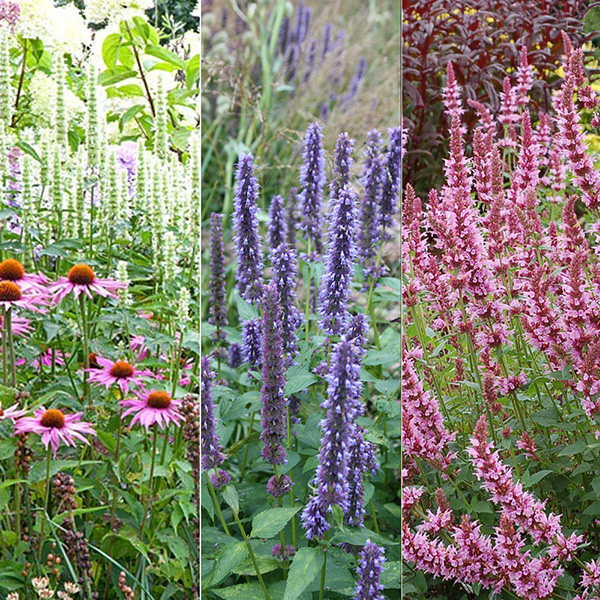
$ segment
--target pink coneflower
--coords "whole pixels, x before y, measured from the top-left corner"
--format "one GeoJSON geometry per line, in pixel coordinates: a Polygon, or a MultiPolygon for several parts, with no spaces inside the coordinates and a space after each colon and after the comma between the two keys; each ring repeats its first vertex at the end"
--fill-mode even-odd
{"type": "Polygon", "coordinates": [[[127,362],[122,360],[112,361],[108,359],[95,355],[95,367],[88,370],[90,374],[88,381],[104,385],[108,388],[114,384],[118,384],[121,390],[124,394],[128,392],[130,384],[137,385],[141,384],[140,379],[144,377],[152,377],[153,375],[150,371],[139,369],[127,362]]]}
{"type": "Polygon", "coordinates": [[[0,408],[0,420],[6,419],[10,419],[14,422],[24,416],[27,412],[26,410],[22,410],[18,408],[19,407],[15,404],[5,409],[0,408]]]}
{"type": "Polygon", "coordinates": [[[26,273],[23,265],[17,259],[6,259],[0,263],[0,280],[11,281],[17,284],[23,290],[33,289],[39,291],[45,291],[45,286],[51,282],[44,274],[30,274],[26,273]]]}
{"type": "Polygon", "coordinates": [[[136,358],[137,361],[141,361],[145,359],[148,355],[149,351],[146,345],[145,341],[145,337],[142,335],[132,335],[130,341],[130,348],[133,353],[137,353],[136,358]]]}
{"type": "Polygon", "coordinates": [[[27,290],[22,290],[18,284],[8,280],[2,280],[0,283],[0,305],[6,309],[13,307],[19,307],[36,312],[41,312],[44,310],[39,306],[46,304],[45,297],[36,290],[31,289],[27,290]]]}
{"type": "MultiPolygon", "coordinates": [[[[12,334],[16,336],[24,336],[29,334],[32,330],[29,319],[12,314],[11,325],[12,334]]],[[[4,321],[1,315],[0,318],[0,329],[4,329],[4,321]]]]}
{"type": "MultiPolygon", "coordinates": [[[[58,366],[65,366],[65,357],[61,351],[50,348],[46,348],[36,359],[32,360],[31,366],[39,369],[41,366],[46,367],[51,367],[53,363],[58,366]]],[[[18,366],[22,366],[27,364],[26,359],[20,358],[14,363],[18,366]]]]}
{"type": "Polygon", "coordinates": [[[150,391],[144,390],[135,398],[126,399],[120,402],[123,406],[128,407],[122,415],[124,417],[134,413],[135,414],[130,424],[132,427],[137,421],[147,429],[156,423],[160,427],[166,427],[172,423],[179,424],[183,421],[183,416],[179,411],[181,401],[172,398],[170,394],[164,391],[150,391]]]}
{"type": "Polygon", "coordinates": [[[126,283],[108,279],[101,279],[97,278],[92,268],[86,264],[77,264],[70,269],[66,277],[62,277],[56,282],[50,286],[50,290],[54,293],[54,299],[56,303],[61,302],[71,291],[77,298],[83,293],[92,299],[92,292],[104,297],[108,297],[117,298],[116,291],[125,287],[126,283]]]}
{"type": "Polygon", "coordinates": [[[65,414],[60,410],[41,407],[34,413],[34,417],[24,417],[17,420],[15,426],[15,434],[33,432],[42,436],[42,442],[47,450],[50,444],[55,458],[60,442],[70,446],[76,446],[76,439],[88,445],[89,443],[83,434],[97,435],[90,423],[81,420],[81,413],[65,414]]]}

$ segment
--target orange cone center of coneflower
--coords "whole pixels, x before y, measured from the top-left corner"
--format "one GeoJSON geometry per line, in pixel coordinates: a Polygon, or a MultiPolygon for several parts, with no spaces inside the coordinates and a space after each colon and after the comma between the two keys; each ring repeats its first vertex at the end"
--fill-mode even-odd
{"type": "Polygon", "coordinates": [[[129,363],[125,361],[118,361],[110,368],[110,375],[117,378],[127,378],[132,376],[134,371],[133,367],[129,363]]]}
{"type": "Polygon", "coordinates": [[[93,368],[99,368],[100,365],[97,361],[97,355],[94,353],[89,353],[88,358],[88,362],[90,367],[93,368]]]}
{"type": "Polygon", "coordinates": [[[96,277],[94,272],[92,268],[85,264],[77,264],[72,267],[69,271],[67,275],[68,280],[73,284],[84,285],[89,285],[93,283],[96,277]]]}
{"type": "Polygon", "coordinates": [[[169,407],[171,403],[171,399],[170,395],[166,392],[162,391],[155,391],[151,392],[147,399],[147,405],[150,407],[160,409],[164,409],[169,407]]]}
{"type": "Polygon", "coordinates": [[[45,427],[56,428],[60,428],[64,427],[65,421],[64,414],[60,410],[56,409],[48,409],[43,413],[41,420],[41,425],[45,427]]]}
{"type": "Polygon", "coordinates": [[[4,414],[3,408],[2,410],[0,407],[0,416],[1,418],[4,414]]]}
{"type": "Polygon", "coordinates": [[[24,276],[25,272],[23,265],[18,261],[14,259],[6,259],[0,263],[0,279],[6,280],[13,281],[21,280],[24,276]]]}
{"type": "Polygon", "coordinates": [[[20,287],[12,281],[0,281],[0,301],[7,301],[12,302],[20,300],[22,297],[22,293],[20,287]]]}

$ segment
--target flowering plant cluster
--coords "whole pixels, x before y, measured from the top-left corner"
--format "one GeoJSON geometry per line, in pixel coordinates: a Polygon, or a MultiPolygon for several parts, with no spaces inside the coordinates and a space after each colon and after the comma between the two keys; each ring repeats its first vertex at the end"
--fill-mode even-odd
{"type": "Polygon", "coordinates": [[[3,0],[0,4],[0,358],[0,506],[0,597],[15,600],[38,598],[190,598],[199,589],[198,540],[200,449],[200,354],[197,318],[200,303],[199,244],[200,163],[196,111],[199,57],[173,51],[183,42],[148,22],[145,11],[153,3],[146,0],[91,1],[55,5],[53,1],[3,0]]]}
{"type": "Polygon", "coordinates": [[[536,80],[524,47],[514,83],[504,87],[501,113],[496,117],[475,101],[480,118],[472,130],[463,121],[465,96],[450,62],[443,92],[450,142],[443,186],[420,199],[410,183],[406,184],[403,209],[403,295],[405,327],[402,362],[403,442],[403,557],[405,561],[405,593],[424,600],[440,593],[460,594],[466,588],[476,597],[590,600],[598,595],[598,568],[597,501],[600,373],[598,369],[598,222],[600,186],[595,158],[588,148],[586,120],[595,128],[600,122],[599,99],[585,73],[582,50],[563,32],[562,80],[552,97],[552,116],[538,111],[529,99],[536,80]],[[472,150],[466,151],[465,133],[473,138],[472,150]]]}
{"type": "Polygon", "coordinates": [[[217,212],[207,216],[207,286],[202,328],[201,428],[202,432],[202,532],[203,590],[207,598],[248,597],[273,598],[350,597],[359,600],[400,599],[400,336],[399,320],[400,284],[393,252],[399,241],[400,154],[402,139],[400,127],[370,131],[363,159],[357,150],[359,143],[346,132],[340,133],[332,150],[326,151],[321,123],[314,121],[300,135],[302,163],[291,190],[282,184],[270,198],[268,208],[261,209],[260,173],[267,167],[259,156],[245,152],[237,157],[232,215],[217,212]],[[222,224],[231,221],[229,232],[222,224]]]}

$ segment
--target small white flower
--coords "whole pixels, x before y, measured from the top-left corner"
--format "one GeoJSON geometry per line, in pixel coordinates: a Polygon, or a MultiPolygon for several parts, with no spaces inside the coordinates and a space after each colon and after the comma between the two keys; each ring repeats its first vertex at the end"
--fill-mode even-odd
{"type": "Polygon", "coordinates": [[[49,578],[47,577],[43,577],[39,578],[33,578],[32,580],[32,584],[35,589],[39,591],[48,588],[49,584],[49,578]]]}

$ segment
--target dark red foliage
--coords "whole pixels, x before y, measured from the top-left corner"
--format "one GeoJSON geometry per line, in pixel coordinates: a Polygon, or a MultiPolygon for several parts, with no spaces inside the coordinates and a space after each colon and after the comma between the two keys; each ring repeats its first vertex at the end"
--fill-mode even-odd
{"type": "MultiPolygon", "coordinates": [[[[520,48],[528,47],[528,62],[536,68],[536,80],[530,94],[534,109],[551,112],[551,92],[561,81],[554,72],[560,64],[563,51],[561,30],[567,31],[576,47],[584,42],[582,19],[587,9],[587,2],[578,0],[403,0],[403,103],[404,127],[408,127],[408,140],[403,165],[403,181],[411,183],[418,193],[437,185],[443,177],[442,159],[446,154],[445,142],[448,137],[448,121],[443,113],[442,88],[445,84],[447,64],[452,61],[458,83],[462,88],[464,101],[468,98],[481,101],[495,115],[499,107],[499,96],[505,76],[514,73],[519,63],[520,48]]],[[[478,119],[477,111],[465,102],[463,120],[470,132],[478,119]]]]}

